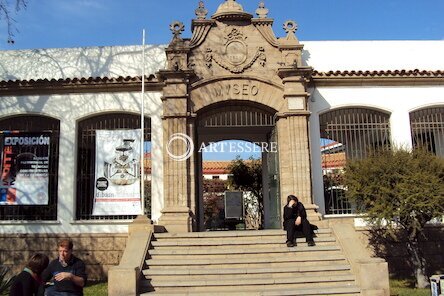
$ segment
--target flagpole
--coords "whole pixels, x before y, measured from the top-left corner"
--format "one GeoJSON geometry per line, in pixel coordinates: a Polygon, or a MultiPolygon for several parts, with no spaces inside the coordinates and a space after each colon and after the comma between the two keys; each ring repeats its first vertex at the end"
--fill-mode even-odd
{"type": "Polygon", "coordinates": [[[140,154],[141,172],[141,188],[142,210],[142,215],[145,215],[145,191],[144,187],[145,183],[145,168],[144,145],[144,103],[145,81],[145,29],[143,29],[142,34],[142,72],[141,103],[141,150],[140,154]]]}

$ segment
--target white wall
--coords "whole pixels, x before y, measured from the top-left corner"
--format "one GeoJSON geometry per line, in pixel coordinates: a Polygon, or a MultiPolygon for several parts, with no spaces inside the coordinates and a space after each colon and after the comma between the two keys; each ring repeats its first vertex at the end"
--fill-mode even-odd
{"type": "Polygon", "coordinates": [[[354,107],[358,106],[363,107],[374,108],[391,114],[390,119],[390,123],[392,143],[396,145],[408,148],[412,148],[409,113],[413,111],[427,107],[436,106],[444,106],[444,86],[405,86],[401,87],[317,87],[311,90],[310,110],[312,114],[310,118],[310,129],[312,161],[313,183],[313,191],[315,203],[320,206],[321,211],[325,214],[325,208],[323,192],[320,145],[320,138],[319,115],[329,110],[345,107],[354,107]]]}
{"type": "Polygon", "coordinates": [[[444,40],[426,41],[419,41],[415,40],[409,41],[377,41],[300,41],[304,44],[303,59],[305,64],[314,68],[315,70],[325,72],[331,71],[360,70],[364,71],[369,70],[375,71],[386,70],[412,70],[416,69],[423,70],[443,70],[444,60],[444,40]]]}
{"type": "MultiPolygon", "coordinates": [[[[60,48],[41,49],[6,51],[0,51],[0,80],[7,80],[53,79],[101,77],[137,76],[141,76],[142,68],[142,46],[109,46],[107,47],[60,48]]],[[[156,73],[160,69],[165,69],[166,56],[164,50],[165,46],[160,46],[146,45],[145,50],[145,70],[147,75],[156,73]]]]}
{"type": "MultiPolygon", "coordinates": [[[[46,233],[75,233],[86,232],[90,233],[127,232],[127,222],[117,221],[105,221],[99,222],[89,221],[75,222],[76,167],[77,163],[76,156],[77,138],[76,123],[86,117],[108,112],[132,112],[136,114],[140,114],[140,93],[135,92],[131,93],[108,93],[86,94],[52,95],[46,95],[23,97],[3,97],[0,101],[0,118],[20,114],[38,114],[60,119],[59,167],[58,192],[58,223],[50,222],[39,223],[35,222],[16,222],[0,221],[0,233],[25,233],[29,232],[46,233]]],[[[160,211],[163,207],[163,171],[162,152],[163,132],[161,119],[162,111],[161,93],[145,93],[145,115],[151,117],[152,137],[152,218],[157,221],[160,216],[160,211]]]]}

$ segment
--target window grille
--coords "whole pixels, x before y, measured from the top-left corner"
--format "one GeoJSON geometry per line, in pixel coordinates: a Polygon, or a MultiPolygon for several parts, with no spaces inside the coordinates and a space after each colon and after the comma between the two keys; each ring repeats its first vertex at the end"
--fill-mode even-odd
{"type": "MultiPolygon", "coordinates": [[[[102,130],[133,129],[140,129],[140,116],[126,113],[110,113],[88,118],[78,123],[78,143],[77,170],[76,215],[76,220],[110,220],[135,219],[134,215],[92,216],[94,197],[95,175],[95,147],[96,143],[95,130],[102,130]]],[[[147,116],[144,121],[144,143],[145,165],[145,174],[151,173],[150,162],[151,120],[147,116]]],[[[151,218],[151,179],[147,175],[144,182],[145,190],[145,214],[151,218]]]]}
{"type": "Polygon", "coordinates": [[[60,128],[60,124],[59,120],[44,116],[36,115],[18,115],[0,120],[0,131],[7,131],[34,132],[51,132],[50,141],[49,170],[48,196],[49,198],[48,205],[6,205],[0,206],[0,220],[23,220],[40,221],[38,220],[50,221],[57,220],[57,202],[58,198],[57,194],[58,174],[59,135],[60,128]]]}
{"type": "Polygon", "coordinates": [[[414,149],[422,147],[435,154],[440,157],[444,157],[444,107],[435,107],[433,108],[429,108],[423,109],[410,113],[410,119],[412,140],[414,149]]]}
{"type": "Polygon", "coordinates": [[[273,127],[275,123],[274,113],[268,112],[253,106],[229,106],[227,107],[217,108],[204,114],[198,124],[202,127],[214,128],[219,127],[273,127]]]}
{"type": "Polygon", "coordinates": [[[355,205],[348,201],[345,195],[345,189],[342,176],[343,169],[348,159],[361,159],[367,157],[368,153],[380,149],[390,149],[390,137],[389,114],[373,110],[362,108],[342,108],[344,109],[333,110],[320,115],[321,152],[323,176],[325,205],[327,214],[351,214],[355,212],[355,205]]]}

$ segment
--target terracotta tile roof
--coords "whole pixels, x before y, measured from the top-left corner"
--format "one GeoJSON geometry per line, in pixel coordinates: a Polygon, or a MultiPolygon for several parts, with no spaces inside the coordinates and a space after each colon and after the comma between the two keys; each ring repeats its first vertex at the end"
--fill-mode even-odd
{"type": "Polygon", "coordinates": [[[415,69],[413,70],[396,70],[374,71],[337,71],[319,72],[315,70],[312,75],[314,78],[319,77],[319,78],[326,77],[431,77],[444,78],[444,70],[440,70],[432,71],[415,69]]]}
{"type": "MultiPolygon", "coordinates": [[[[4,80],[0,81],[0,87],[11,85],[18,85],[22,86],[42,84],[83,84],[106,83],[111,83],[134,82],[141,82],[141,76],[120,76],[118,77],[91,77],[85,78],[83,77],[79,78],[53,79],[41,79],[33,80],[35,79],[25,80],[4,80]]],[[[151,74],[145,78],[146,82],[158,82],[155,75],[151,74]]]]}
{"type": "Polygon", "coordinates": [[[324,154],[322,156],[322,168],[325,169],[342,168],[345,166],[346,162],[346,157],[345,152],[338,152],[340,153],[324,154]]]}
{"type": "Polygon", "coordinates": [[[228,168],[231,163],[231,161],[204,161],[203,164],[203,174],[226,174],[230,173],[228,168]]]}
{"type": "MultiPolygon", "coordinates": [[[[226,174],[230,173],[228,168],[231,163],[231,161],[204,161],[203,164],[203,174],[215,175],[222,174],[226,174]]],[[[146,153],[145,156],[144,160],[144,164],[145,174],[151,174],[152,161],[151,158],[151,153],[146,153]]]]}

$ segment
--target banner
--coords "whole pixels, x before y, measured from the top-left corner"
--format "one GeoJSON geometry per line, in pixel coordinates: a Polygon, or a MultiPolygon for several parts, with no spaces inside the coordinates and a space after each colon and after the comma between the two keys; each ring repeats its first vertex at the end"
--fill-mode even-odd
{"type": "Polygon", "coordinates": [[[51,137],[51,132],[3,132],[0,134],[1,144],[1,162],[0,167],[1,173],[0,196],[0,205],[47,205],[49,200],[48,194],[49,174],[49,161],[51,137]]]}
{"type": "Polygon", "coordinates": [[[142,208],[140,194],[140,169],[141,129],[136,130],[96,130],[96,151],[95,174],[94,203],[92,215],[137,215],[142,214],[142,208]]]}

